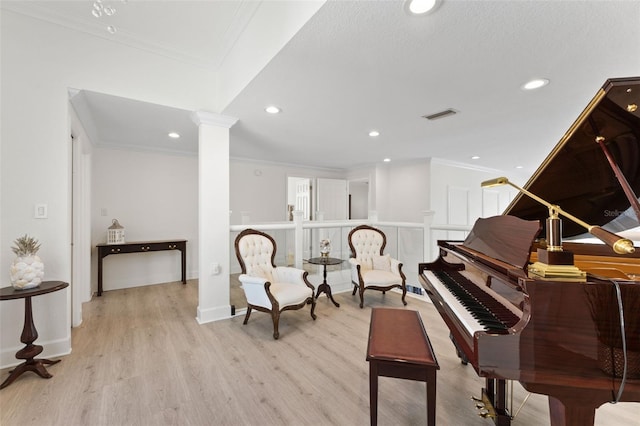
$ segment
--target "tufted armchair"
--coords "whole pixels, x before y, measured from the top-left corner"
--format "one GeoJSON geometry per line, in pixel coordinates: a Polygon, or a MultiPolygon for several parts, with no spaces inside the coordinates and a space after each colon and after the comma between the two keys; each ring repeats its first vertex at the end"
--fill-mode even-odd
{"type": "Polygon", "coordinates": [[[349,261],[351,265],[353,289],[353,296],[359,289],[360,301],[360,308],[363,308],[364,300],[364,291],[370,289],[385,292],[393,288],[402,288],[402,302],[406,306],[406,278],[402,270],[402,263],[388,255],[383,255],[383,251],[386,245],[386,236],[381,230],[366,225],[362,225],[352,229],[348,236],[348,241],[351,252],[351,257],[349,261]]]}
{"type": "Polygon", "coordinates": [[[315,321],[316,317],[314,313],[315,308],[314,287],[307,279],[308,272],[303,270],[290,267],[276,267],[274,261],[276,250],[275,240],[270,236],[262,232],[251,229],[245,229],[235,238],[235,252],[241,267],[242,273],[239,278],[247,300],[247,311],[243,324],[247,324],[253,308],[254,309],[271,314],[274,329],[273,336],[277,340],[280,334],[278,329],[280,313],[286,310],[294,310],[303,308],[307,304],[311,304],[311,316],[315,321]]]}

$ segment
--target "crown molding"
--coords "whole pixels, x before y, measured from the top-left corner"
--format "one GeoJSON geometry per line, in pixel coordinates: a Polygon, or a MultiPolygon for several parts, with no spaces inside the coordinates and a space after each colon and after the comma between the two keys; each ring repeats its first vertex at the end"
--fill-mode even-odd
{"type": "Polygon", "coordinates": [[[505,171],[497,169],[481,166],[445,159],[433,157],[431,160],[432,164],[437,164],[455,167],[465,169],[483,172],[496,173],[502,173],[505,171]]]}
{"type": "Polygon", "coordinates": [[[202,124],[206,124],[215,126],[220,127],[231,128],[239,119],[234,117],[220,114],[213,113],[205,111],[195,111],[191,113],[192,120],[199,126],[202,124]]]}
{"type": "Polygon", "coordinates": [[[238,162],[249,163],[268,166],[289,168],[310,170],[321,171],[321,172],[342,173],[346,172],[349,169],[341,168],[335,168],[318,166],[312,165],[308,165],[300,163],[292,163],[282,162],[252,158],[244,157],[230,156],[229,159],[233,162],[238,162]]]}
{"type": "Polygon", "coordinates": [[[116,34],[111,34],[107,32],[103,21],[92,19],[84,20],[73,16],[69,16],[51,7],[47,7],[32,1],[12,1],[8,2],[0,1],[1,9],[57,25],[71,30],[85,33],[106,40],[140,50],[146,51],[161,56],[198,67],[216,71],[218,70],[242,33],[250,22],[259,6],[260,2],[247,1],[239,2],[234,17],[228,26],[220,45],[220,49],[217,55],[204,56],[187,54],[182,51],[157,44],[150,40],[146,40],[134,32],[119,28],[116,34]]]}

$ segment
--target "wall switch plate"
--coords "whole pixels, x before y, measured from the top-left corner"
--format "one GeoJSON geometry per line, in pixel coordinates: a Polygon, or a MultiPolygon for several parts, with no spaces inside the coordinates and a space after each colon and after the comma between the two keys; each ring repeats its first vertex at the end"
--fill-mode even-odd
{"type": "Polygon", "coordinates": [[[36,204],[34,210],[34,218],[39,219],[45,219],[48,217],[47,214],[47,204],[36,204]]]}
{"type": "Polygon", "coordinates": [[[211,269],[211,274],[213,275],[217,275],[221,273],[221,268],[219,263],[213,263],[211,269]]]}

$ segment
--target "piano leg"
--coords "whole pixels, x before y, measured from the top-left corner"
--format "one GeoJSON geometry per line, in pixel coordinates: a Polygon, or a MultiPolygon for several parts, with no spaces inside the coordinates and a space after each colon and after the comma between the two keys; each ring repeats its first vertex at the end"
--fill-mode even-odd
{"type": "Polygon", "coordinates": [[[452,333],[450,333],[450,339],[452,342],[456,350],[457,355],[460,359],[463,365],[467,365],[468,363],[468,359],[466,355],[459,347],[452,333]]]}
{"type": "Polygon", "coordinates": [[[496,426],[510,426],[511,422],[511,417],[506,406],[507,400],[506,381],[503,379],[498,379],[486,378],[486,388],[483,389],[483,400],[489,403],[490,407],[486,407],[496,426]]]}
{"type": "Polygon", "coordinates": [[[595,408],[588,403],[581,403],[577,402],[572,404],[566,404],[556,398],[549,396],[550,420],[551,426],[574,426],[593,425],[595,418],[595,408]]]}

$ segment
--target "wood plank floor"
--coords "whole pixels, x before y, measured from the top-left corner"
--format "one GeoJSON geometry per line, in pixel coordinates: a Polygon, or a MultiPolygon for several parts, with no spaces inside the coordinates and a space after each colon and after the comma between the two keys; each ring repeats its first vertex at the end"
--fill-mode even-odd
{"type": "MultiPolygon", "coordinates": [[[[72,331],[73,353],[48,369],[55,376],[48,381],[28,372],[0,392],[0,424],[4,426],[45,425],[362,425],[369,424],[368,364],[365,359],[371,307],[380,306],[420,311],[441,367],[438,373],[437,420],[440,425],[492,425],[490,420],[479,417],[470,396],[478,396],[483,383],[470,366],[460,365],[448,337],[448,330],[431,304],[410,297],[405,308],[397,294],[365,293],[365,309],[359,309],[357,298],[348,293],[334,295],[341,307],[336,309],[324,295],[318,301],[316,322],[310,318],[309,309],[285,312],[281,318],[279,341],[273,341],[270,316],[254,311],[248,325],[242,325],[243,317],[201,325],[196,323],[197,281],[191,281],[185,286],[174,283],[107,292],[84,305],[84,323],[72,331]]],[[[380,377],[379,392],[379,425],[414,425],[426,423],[425,388],[423,383],[380,377]]],[[[625,403],[601,407],[596,414],[596,424],[610,426],[638,424],[639,403],[625,403]]],[[[514,425],[549,425],[546,396],[532,395],[517,416],[514,425]]],[[[527,394],[515,384],[514,412],[527,394]]],[[[10,369],[0,371],[3,379],[10,369]]]]}

